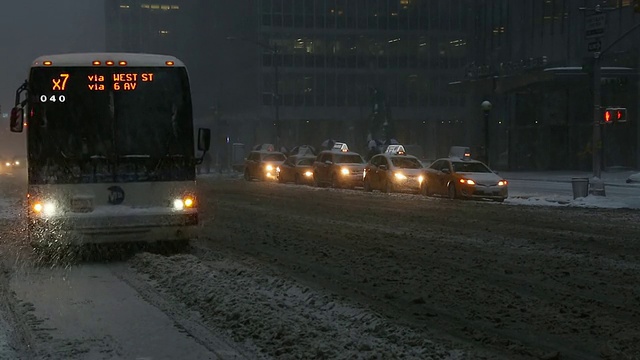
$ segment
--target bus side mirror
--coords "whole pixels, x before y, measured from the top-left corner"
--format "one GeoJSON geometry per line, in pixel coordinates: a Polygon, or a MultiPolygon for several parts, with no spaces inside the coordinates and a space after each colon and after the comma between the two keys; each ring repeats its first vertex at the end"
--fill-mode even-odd
{"type": "Polygon", "coordinates": [[[15,132],[19,133],[23,131],[24,123],[24,109],[21,107],[15,107],[11,110],[10,121],[10,128],[11,132],[15,132]]]}
{"type": "Polygon", "coordinates": [[[210,129],[204,128],[199,128],[198,133],[198,141],[197,146],[199,151],[205,151],[203,152],[209,151],[210,147],[211,132],[210,129]]]}

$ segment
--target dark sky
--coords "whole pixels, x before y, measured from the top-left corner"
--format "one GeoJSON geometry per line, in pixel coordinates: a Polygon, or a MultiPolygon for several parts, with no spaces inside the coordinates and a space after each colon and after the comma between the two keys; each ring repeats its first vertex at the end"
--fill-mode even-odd
{"type": "MultiPolygon", "coordinates": [[[[2,18],[0,25],[0,103],[4,114],[13,106],[15,90],[27,76],[30,64],[37,56],[58,53],[104,51],[105,46],[104,21],[104,0],[2,0],[2,18]]],[[[15,135],[7,139],[8,119],[3,119],[0,131],[0,150],[5,149],[4,143],[14,143],[15,135]]]]}

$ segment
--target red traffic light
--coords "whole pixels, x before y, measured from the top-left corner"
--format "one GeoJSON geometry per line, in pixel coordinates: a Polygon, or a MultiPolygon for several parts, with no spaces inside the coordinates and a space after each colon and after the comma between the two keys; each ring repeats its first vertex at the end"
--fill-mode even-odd
{"type": "Polygon", "coordinates": [[[627,120],[627,109],[619,107],[610,107],[605,109],[603,116],[603,120],[605,124],[611,123],[626,122],[627,120]]]}

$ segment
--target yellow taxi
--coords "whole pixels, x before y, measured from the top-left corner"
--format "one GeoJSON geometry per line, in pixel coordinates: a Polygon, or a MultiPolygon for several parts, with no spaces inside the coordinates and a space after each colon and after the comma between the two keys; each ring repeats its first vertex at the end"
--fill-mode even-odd
{"type": "Polygon", "coordinates": [[[363,180],[365,191],[370,191],[377,190],[388,193],[399,191],[407,191],[419,192],[421,188],[424,178],[424,168],[419,159],[412,155],[408,155],[402,145],[389,145],[384,154],[379,154],[372,157],[364,169],[363,180]]]}
{"type": "Polygon", "coordinates": [[[490,169],[482,162],[464,156],[459,158],[455,157],[445,158],[439,159],[435,161],[426,169],[425,176],[425,180],[422,186],[422,190],[425,195],[442,195],[447,196],[452,199],[458,198],[477,199],[489,199],[500,202],[504,201],[508,196],[508,182],[490,169]]]}
{"type": "Polygon", "coordinates": [[[266,181],[273,181],[277,180],[277,168],[283,164],[287,156],[280,152],[265,150],[257,150],[249,153],[245,161],[244,179],[248,181],[255,179],[266,181]]]}

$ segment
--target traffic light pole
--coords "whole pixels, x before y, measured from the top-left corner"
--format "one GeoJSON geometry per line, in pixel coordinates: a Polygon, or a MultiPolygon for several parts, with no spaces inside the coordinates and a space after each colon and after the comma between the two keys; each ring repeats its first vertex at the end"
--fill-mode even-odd
{"type": "Polygon", "coordinates": [[[600,52],[594,54],[593,73],[593,119],[592,160],[593,171],[592,190],[592,194],[605,196],[604,182],[601,179],[602,163],[602,159],[604,155],[602,143],[601,120],[602,113],[601,106],[601,61],[604,54],[614,46],[640,27],[640,23],[638,23],[606,47],[600,52]]]}
{"type": "Polygon", "coordinates": [[[593,76],[593,127],[592,150],[592,162],[593,176],[596,180],[601,178],[601,158],[603,154],[601,127],[601,118],[602,114],[601,109],[601,65],[600,61],[601,53],[596,53],[594,57],[593,76]]]}

